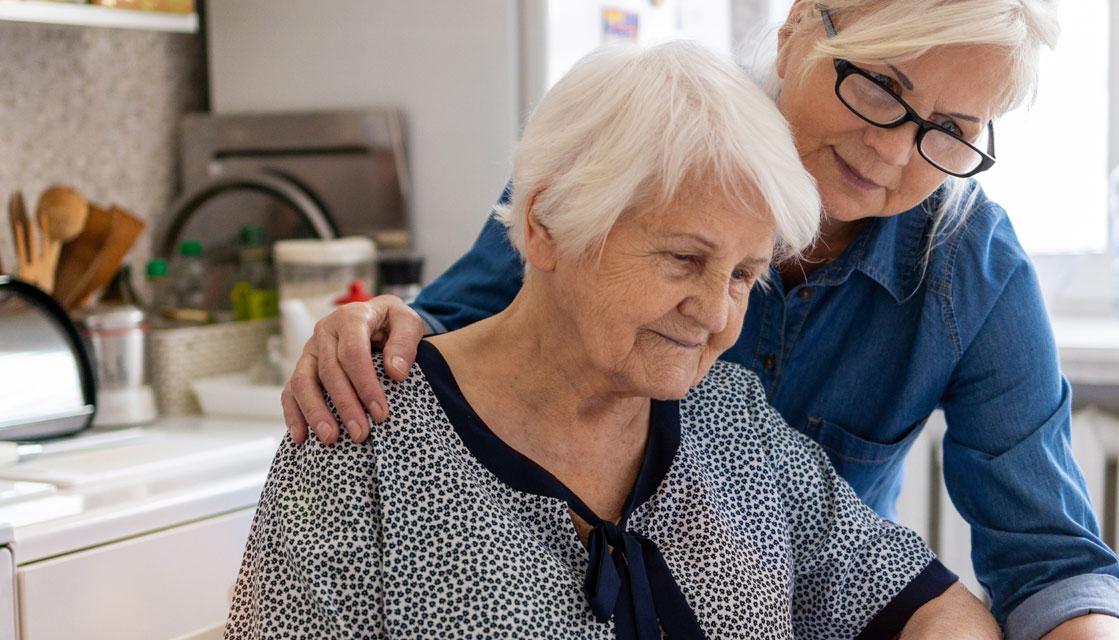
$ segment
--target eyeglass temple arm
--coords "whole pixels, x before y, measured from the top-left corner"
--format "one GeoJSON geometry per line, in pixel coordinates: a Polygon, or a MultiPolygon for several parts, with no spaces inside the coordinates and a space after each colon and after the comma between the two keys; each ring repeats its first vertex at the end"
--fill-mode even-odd
{"type": "Polygon", "coordinates": [[[818,3],[815,8],[820,12],[824,25],[826,33],[829,38],[837,36],[837,31],[827,9],[818,3]]]}

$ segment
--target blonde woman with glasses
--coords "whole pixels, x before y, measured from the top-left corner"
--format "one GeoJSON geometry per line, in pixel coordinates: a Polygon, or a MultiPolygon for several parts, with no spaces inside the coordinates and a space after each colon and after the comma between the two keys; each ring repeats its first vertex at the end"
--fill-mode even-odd
{"type": "MultiPolygon", "coordinates": [[[[759,376],[769,401],[792,426],[820,444],[839,473],[878,514],[894,518],[905,456],[933,410],[943,409],[948,427],[944,442],[944,474],[952,500],[970,526],[975,573],[990,596],[993,613],[1009,638],[1119,638],[1119,560],[1102,540],[1069,441],[1071,402],[1033,267],[1017,240],[1006,212],[971,179],[997,162],[997,118],[1028,101],[1037,83],[1039,51],[1055,45],[1059,31],[1054,0],[796,0],[781,30],[768,84],[780,110],[791,126],[800,159],[817,182],[823,213],[820,237],[804,255],[772,264],[769,287],[754,286],[739,338],[720,358],[749,367],[759,376]]],[[[523,267],[499,220],[493,218],[468,254],[424,290],[411,308],[390,296],[344,307],[319,323],[282,396],[287,426],[297,442],[311,429],[326,443],[340,435],[320,389],[329,391],[350,437],[361,441],[377,423],[392,413],[371,364],[371,343],[382,344],[388,371],[396,380],[407,376],[421,335],[462,328],[504,310],[521,287],[523,267]]],[[[703,262],[707,254],[698,249],[680,260],[703,262]]],[[[504,192],[499,206],[507,206],[515,183],[504,192]]]]}

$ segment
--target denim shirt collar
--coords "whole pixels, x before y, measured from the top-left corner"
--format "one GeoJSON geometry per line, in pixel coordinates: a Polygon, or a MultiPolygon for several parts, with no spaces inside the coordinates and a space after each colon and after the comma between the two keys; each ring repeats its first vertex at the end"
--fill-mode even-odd
{"type": "Polygon", "coordinates": [[[807,284],[819,286],[837,286],[846,282],[854,271],[860,271],[883,288],[900,304],[913,295],[918,288],[923,274],[922,259],[932,218],[927,200],[912,209],[897,215],[871,219],[852,244],[833,262],[810,276],[807,284]]]}

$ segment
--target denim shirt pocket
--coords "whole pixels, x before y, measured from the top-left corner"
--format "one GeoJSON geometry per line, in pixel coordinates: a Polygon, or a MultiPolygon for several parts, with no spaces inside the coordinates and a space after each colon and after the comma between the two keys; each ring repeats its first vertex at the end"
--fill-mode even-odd
{"type": "Polygon", "coordinates": [[[881,442],[869,440],[834,422],[819,417],[809,417],[806,434],[821,445],[838,474],[846,480],[860,497],[881,514],[893,513],[900,486],[900,479],[905,455],[919,435],[927,419],[908,426],[899,437],[890,442],[881,442]]]}

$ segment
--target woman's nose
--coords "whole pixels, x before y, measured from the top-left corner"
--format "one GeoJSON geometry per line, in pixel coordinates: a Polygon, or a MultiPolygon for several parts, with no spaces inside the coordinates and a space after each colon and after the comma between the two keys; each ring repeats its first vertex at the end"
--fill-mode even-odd
{"type": "Polygon", "coordinates": [[[726,328],[731,304],[730,293],[725,283],[720,286],[707,286],[685,299],[680,309],[684,315],[696,321],[706,331],[711,334],[719,333],[726,328]]]}
{"type": "Polygon", "coordinates": [[[904,168],[911,159],[916,151],[916,138],[917,134],[916,123],[907,123],[897,127],[887,129],[868,125],[864,138],[865,143],[873,149],[884,163],[904,168]]]}

